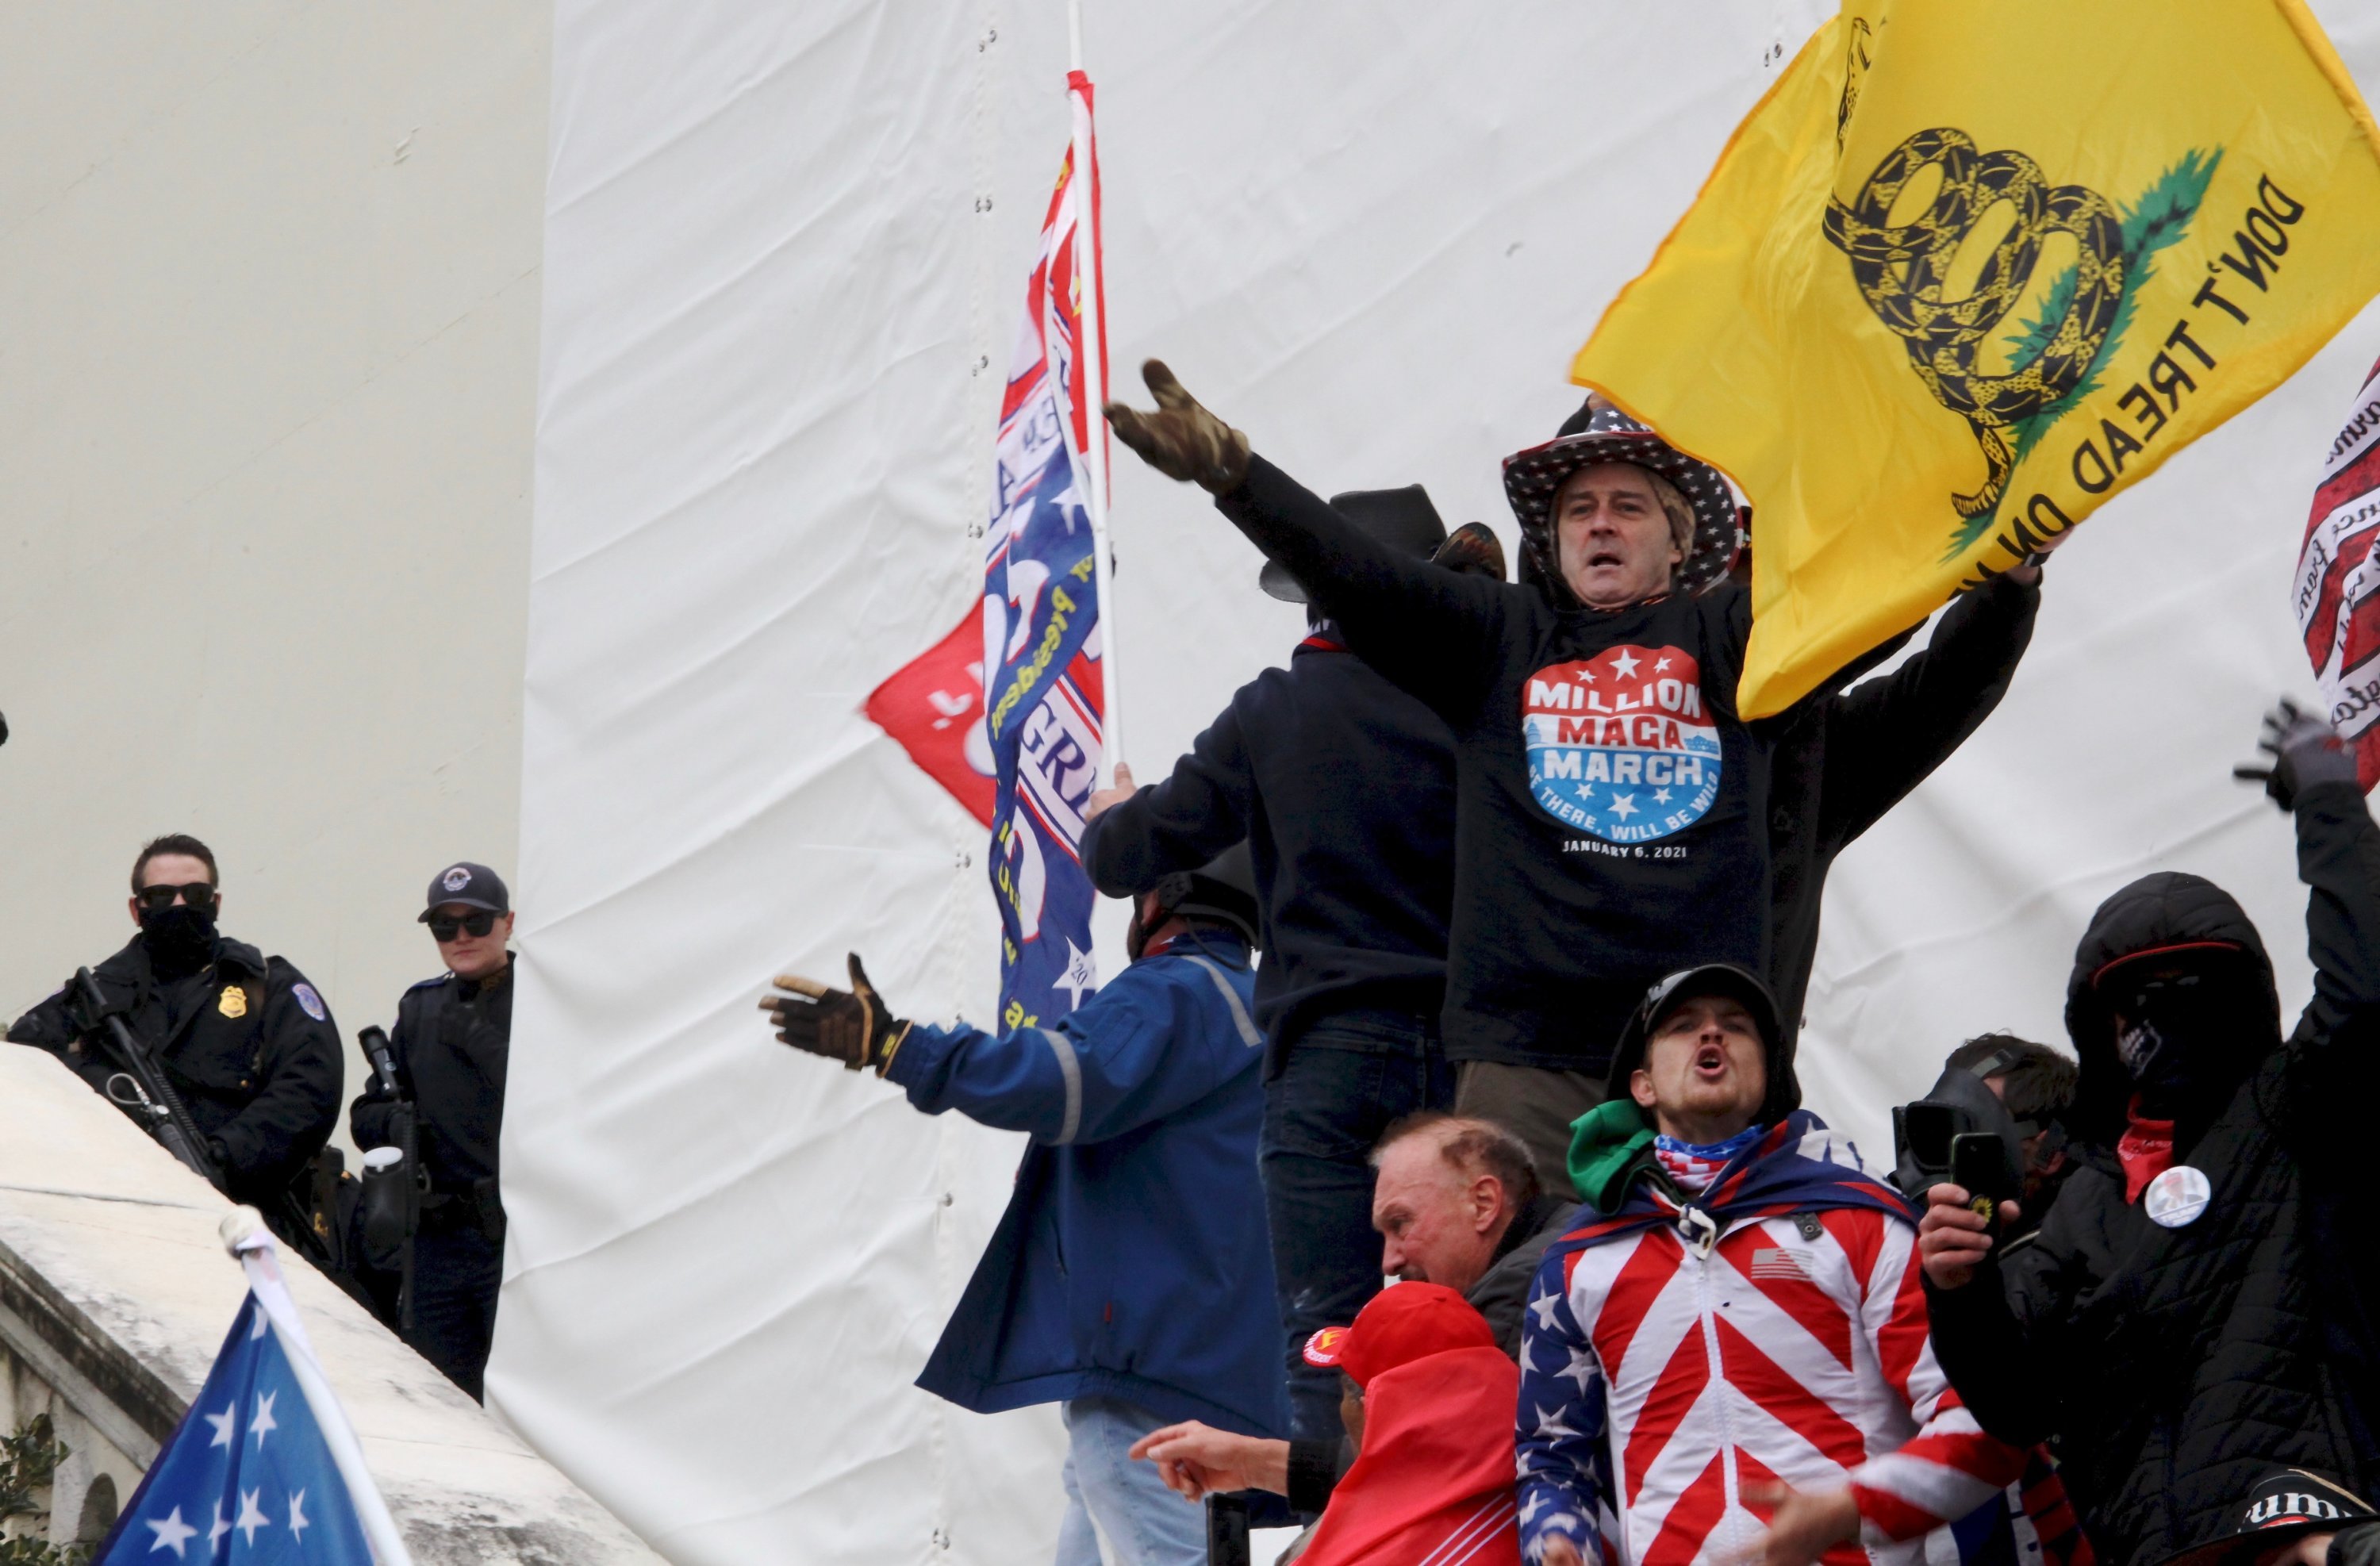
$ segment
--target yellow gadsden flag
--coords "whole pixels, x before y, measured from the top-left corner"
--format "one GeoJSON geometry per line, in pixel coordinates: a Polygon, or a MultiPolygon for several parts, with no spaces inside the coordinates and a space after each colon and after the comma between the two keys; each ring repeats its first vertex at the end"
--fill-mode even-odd
{"type": "Polygon", "coordinates": [[[1736,131],[1695,202],[1576,358],[1572,375],[1731,476],[1753,502],[1755,625],[1739,702],[1750,716],[1780,711],[1849,661],[2046,543],[2291,373],[2380,288],[2380,131],[2317,25],[2296,0],[1848,0],[1736,131]]]}

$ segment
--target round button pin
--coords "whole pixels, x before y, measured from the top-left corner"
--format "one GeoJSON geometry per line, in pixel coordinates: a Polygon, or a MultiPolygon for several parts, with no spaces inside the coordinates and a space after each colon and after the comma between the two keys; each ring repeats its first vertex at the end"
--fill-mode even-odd
{"type": "Polygon", "coordinates": [[[2143,1208],[2153,1222],[2169,1229],[2184,1227],[2201,1217],[2211,1200],[2211,1185],[2204,1173],[2188,1165],[2176,1165],[2153,1179],[2143,1196],[2143,1208]]]}

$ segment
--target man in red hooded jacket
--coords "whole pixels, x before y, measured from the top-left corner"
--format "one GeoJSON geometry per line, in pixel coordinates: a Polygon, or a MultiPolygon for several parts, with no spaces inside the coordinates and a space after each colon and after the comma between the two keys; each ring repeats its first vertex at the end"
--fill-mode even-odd
{"type": "MultiPolygon", "coordinates": [[[[1300,1560],[1304,1566],[1520,1566],[1516,1512],[1513,1413],[1518,1395],[1518,1372],[1478,1312],[1456,1290],[1437,1284],[1409,1281],[1377,1294],[1349,1326],[1316,1332],[1305,1353],[1310,1364],[1342,1370],[1354,1390],[1342,1406],[1358,1455],[1336,1487],[1300,1560]]],[[[1194,1498],[1203,1487],[1195,1475],[1167,1474],[1168,1482],[1194,1498]]]]}

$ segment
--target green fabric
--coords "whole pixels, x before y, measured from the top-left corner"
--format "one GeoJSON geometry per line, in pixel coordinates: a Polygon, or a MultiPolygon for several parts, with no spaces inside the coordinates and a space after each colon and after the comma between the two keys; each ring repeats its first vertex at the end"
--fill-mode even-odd
{"type": "Polygon", "coordinates": [[[1644,1111],[1631,1099],[1622,1097],[1608,1100],[1576,1119],[1567,1161],[1573,1187],[1598,1213],[1608,1216],[1619,1210],[1641,1160],[1648,1157],[1656,1134],[1644,1111]]]}

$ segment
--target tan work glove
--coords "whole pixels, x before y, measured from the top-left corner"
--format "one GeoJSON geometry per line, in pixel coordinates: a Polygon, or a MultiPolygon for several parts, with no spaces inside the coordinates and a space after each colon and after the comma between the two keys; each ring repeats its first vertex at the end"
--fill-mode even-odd
{"type": "Polygon", "coordinates": [[[1103,411],[1117,437],[1160,472],[1179,481],[1194,481],[1218,496],[1237,488],[1245,480],[1250,448],[1246,435],[1224,423],[1188,395],[1162,360],[1149,359],[1143,364],[1143,377],[1159,407],[1153,413],[1141,413],[1115,401],[1104,404],[1103,411]]]}
{"type": "Polygon", "coordinates": [[[759,1007],[771,1014],[781,1040],[795,1049],[841,1062],[848,1069],[874,1068],[880,1076],[912,1025],[891,1015],[855,953],[846,958],[852,989],[837,989],[800,976],[781,976],[773,982],[782,992],[763,999],[759,1007]]]}

